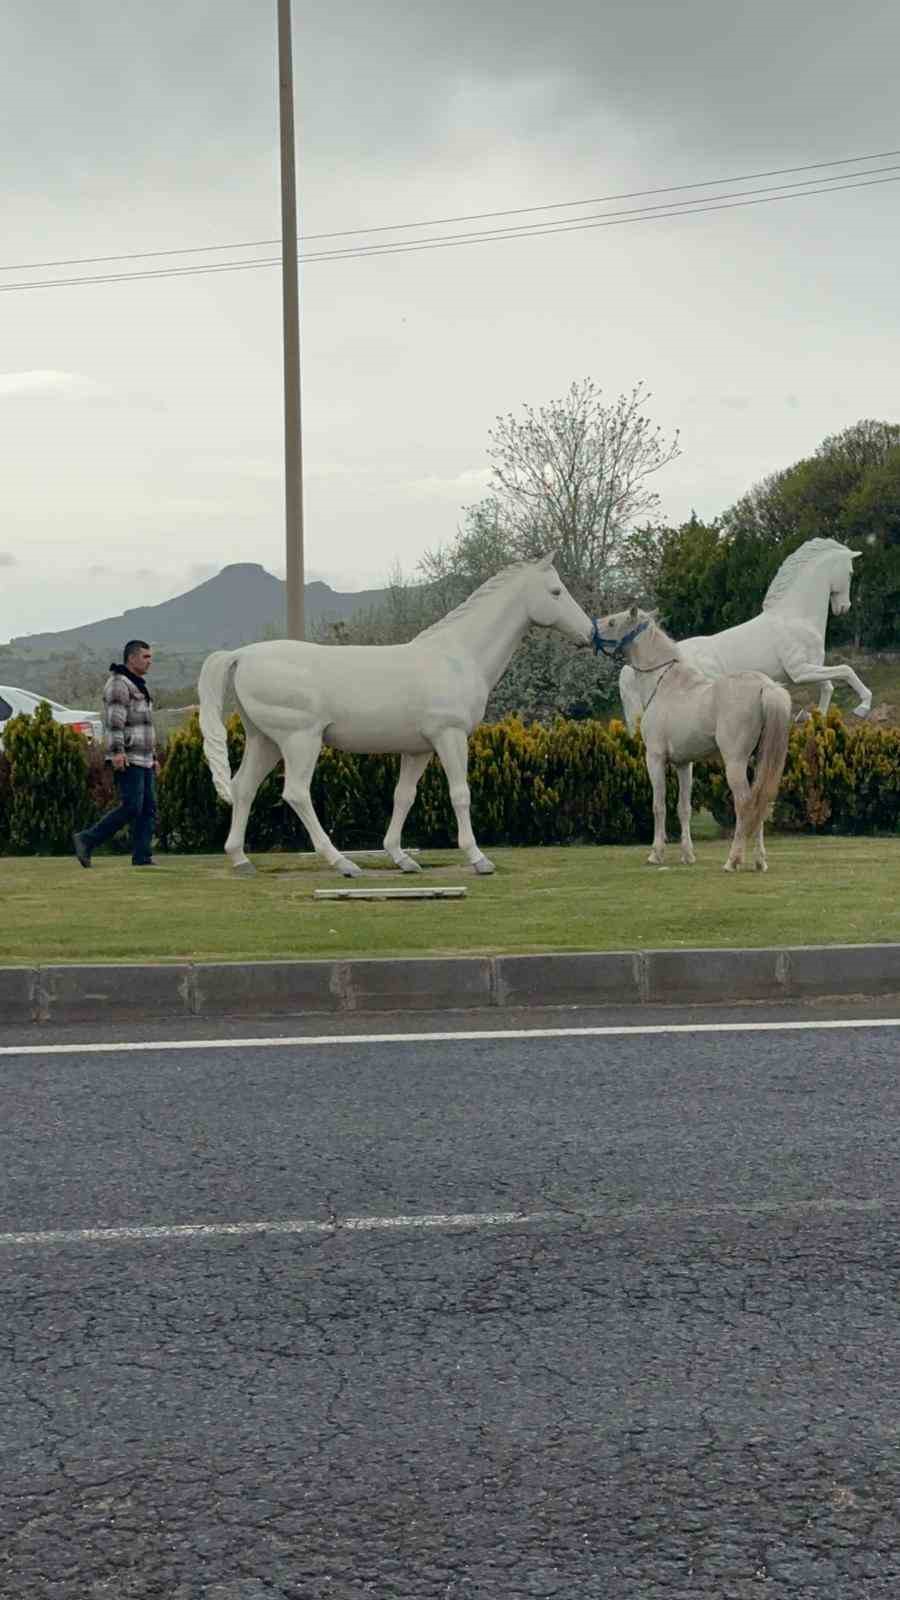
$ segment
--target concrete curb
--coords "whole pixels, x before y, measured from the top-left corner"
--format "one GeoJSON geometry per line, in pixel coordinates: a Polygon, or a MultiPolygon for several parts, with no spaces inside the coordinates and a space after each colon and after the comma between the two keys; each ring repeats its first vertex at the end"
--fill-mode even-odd
{"type": "Polygon", "coordinates": [[[182,1017],[281,1016],[323,1013],[431,1011],[496,1007],[721,1004],[900,995],[900,944],[766,949],[701,949],[458,957],[0,968],[0,1023],[145,1022],[182,1017]]]}

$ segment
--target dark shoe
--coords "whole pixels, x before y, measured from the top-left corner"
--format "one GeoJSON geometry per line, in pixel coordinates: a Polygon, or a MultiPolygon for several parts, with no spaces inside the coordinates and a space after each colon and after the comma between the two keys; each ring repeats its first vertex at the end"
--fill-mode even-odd
{"type": "Polygon", "coordinates": [[[91,849],[86,843],[82,834],[77,832],[72,835],[72,840],[76,856],[80,864],[84,868],[89,868],[92,866],[91,855],[91,849]]]}
{"type": "Polygon", "coordinates": [[[132,865],[136,867],[156,867],[157,863],[152,859],[147,859],[149,860],[132,861],[132,865]]]}

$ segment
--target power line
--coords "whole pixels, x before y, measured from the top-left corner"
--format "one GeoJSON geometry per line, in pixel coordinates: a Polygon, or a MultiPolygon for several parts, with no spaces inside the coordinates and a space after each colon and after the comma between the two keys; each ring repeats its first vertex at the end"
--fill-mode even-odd
{"type": "MultiPolygon", "coordinates": [[[[899,149],[858,156],[749,173],[728,177],[619,193],[607,196],[568,201],[399,223],[359,227],[329,232],[300,235],[303,240],[314,241],[451,225],[585,206],[608,204],[627,199],[644,198],[736,183],[750,182],[760,178],[821,170],[828,167],[853,165],[868,161],[884,160],[900,154],[899,149]]],[[[46,261],[18,263],[0,266],[0,272],[41,270],[65,266],[109,264],[113,262],[222,251],[270,247],[281,244],[280,237],[187,247],[180,247],[77,258],[63,258],[46,261]]],[[[835,174],[835,181],[847,174],[835,174]]]]}
{"type": "MultiPolygon", "coordinates": [[[[869,186],[859,181],[846,181],[847,175],[839,175],[833,180],[834,188],[811,189],[790,185],[769,186],[759,190],[736,190],[714,198],[711,205],[698,206],[695,201],[671,201],[659,205],[630,208],[620,212],[598,213],[575,219],[564,219],[557,222],[524,224],[506,228],[454,235],[427,237],[405,243],[351,247],[345,250],[321,251],[304,256],[303,260],[338,259],[354,256],[410,251],[433,244],[445,243],[480,242],[508,237],[521,238],[549,233],[578,231],[587,227],[615,221],[653,221],[657,212],[669,217],[696,214],[702,210],[728,209],[727,201],[742,199],[746,196],[763,196],[763,201],[747,199],[744,204],[764,203],[764,199],[786,199],[803,198],[807,194],[826,194],[839,189],[869,186]],[[793,192],[781,194],[776,190],[789,190],[793,192]]],[[[867,169],[860,177],[886,172],[900,172],[900,163],[887,167],[867,169]]],[[[898,181],[894,179],[875,179],[882,182],[898,181]]]]}
{"type": "MultiPolygon", "coordinates": [[[[719,198],[708,204],[697,205],[690,202],[670,202],[667,206],[638,208],[629,212],[585,219],[573,219],[547,224],[528,224],[518,228],[491,230],[389,244],[356,247],[303,254],[299,259],[304,263],[401,254],[475,244],[529,238],[644,222],[667,220],[710,212],[785,201],[899,182],[899,176],[872,178],[865,181],[845,181],[828,188],[793,189],[792,193],[773,193],[766,191],[752,198],[736,199],[719,198]]],[[[251,270],[280,264],[281,256],[221,263],[154,269],[130,273],[107,274],[29,281],[0,285],[0,293],[127,281],[139,281],[251,270]]]]}
{"type": "MultiPolygon", "coordinates": [[[[389,255],[468,244],[546,236],[552,234],[586,231],[598,228],[669,219],[715,211],[834,193],[835,189],[807,189],[789,194],[768,194],[752,199],[717,199],[708,205],[694,205],[689,202],[672,202],[669,207],[642,208],[633,212],[547,224],[530,224],[518,229],[497,230],[400,243],[314,253],[300,258],[305,261],[347,259],[359,256],[389,255]]],[[[840,184],[840,190],[868,187],[874,184],[900,182],[899,176],[840,184]]]]}

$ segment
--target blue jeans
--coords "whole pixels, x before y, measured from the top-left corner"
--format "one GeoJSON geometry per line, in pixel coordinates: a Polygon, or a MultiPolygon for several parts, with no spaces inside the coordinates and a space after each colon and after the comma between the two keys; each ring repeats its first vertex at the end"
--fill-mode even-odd
{"type": "Polygon", "coordinates": [[[131,829],[132,862],[139,865],[151,860],[152,841],[156,814],[156,780],[153,768],[130,765],[121,770],[114,770],[113,774],[119,794],[119,804],[108,812],[92,827],[83,831],[81,836],[91,851],[117,833],[128,823],[131,829]]]}

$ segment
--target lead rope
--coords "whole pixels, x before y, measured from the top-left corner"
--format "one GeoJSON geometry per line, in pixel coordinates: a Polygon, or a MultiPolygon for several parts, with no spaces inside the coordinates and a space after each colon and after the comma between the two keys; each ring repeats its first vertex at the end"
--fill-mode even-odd
{"type": "MultiPolygon", "coordinates": [[[[678,658],[672,658],[669,662],[664,664],[660,673],[660,676],[646,704],[642,709],[642,716],[644,716],[649,708],[664,678],[673,665],[677,664],[678,658]]],[[[659,670],[659,666],[651,668],[633,668],[633,670],[646,673],[652,671],[659,670]]]]}

